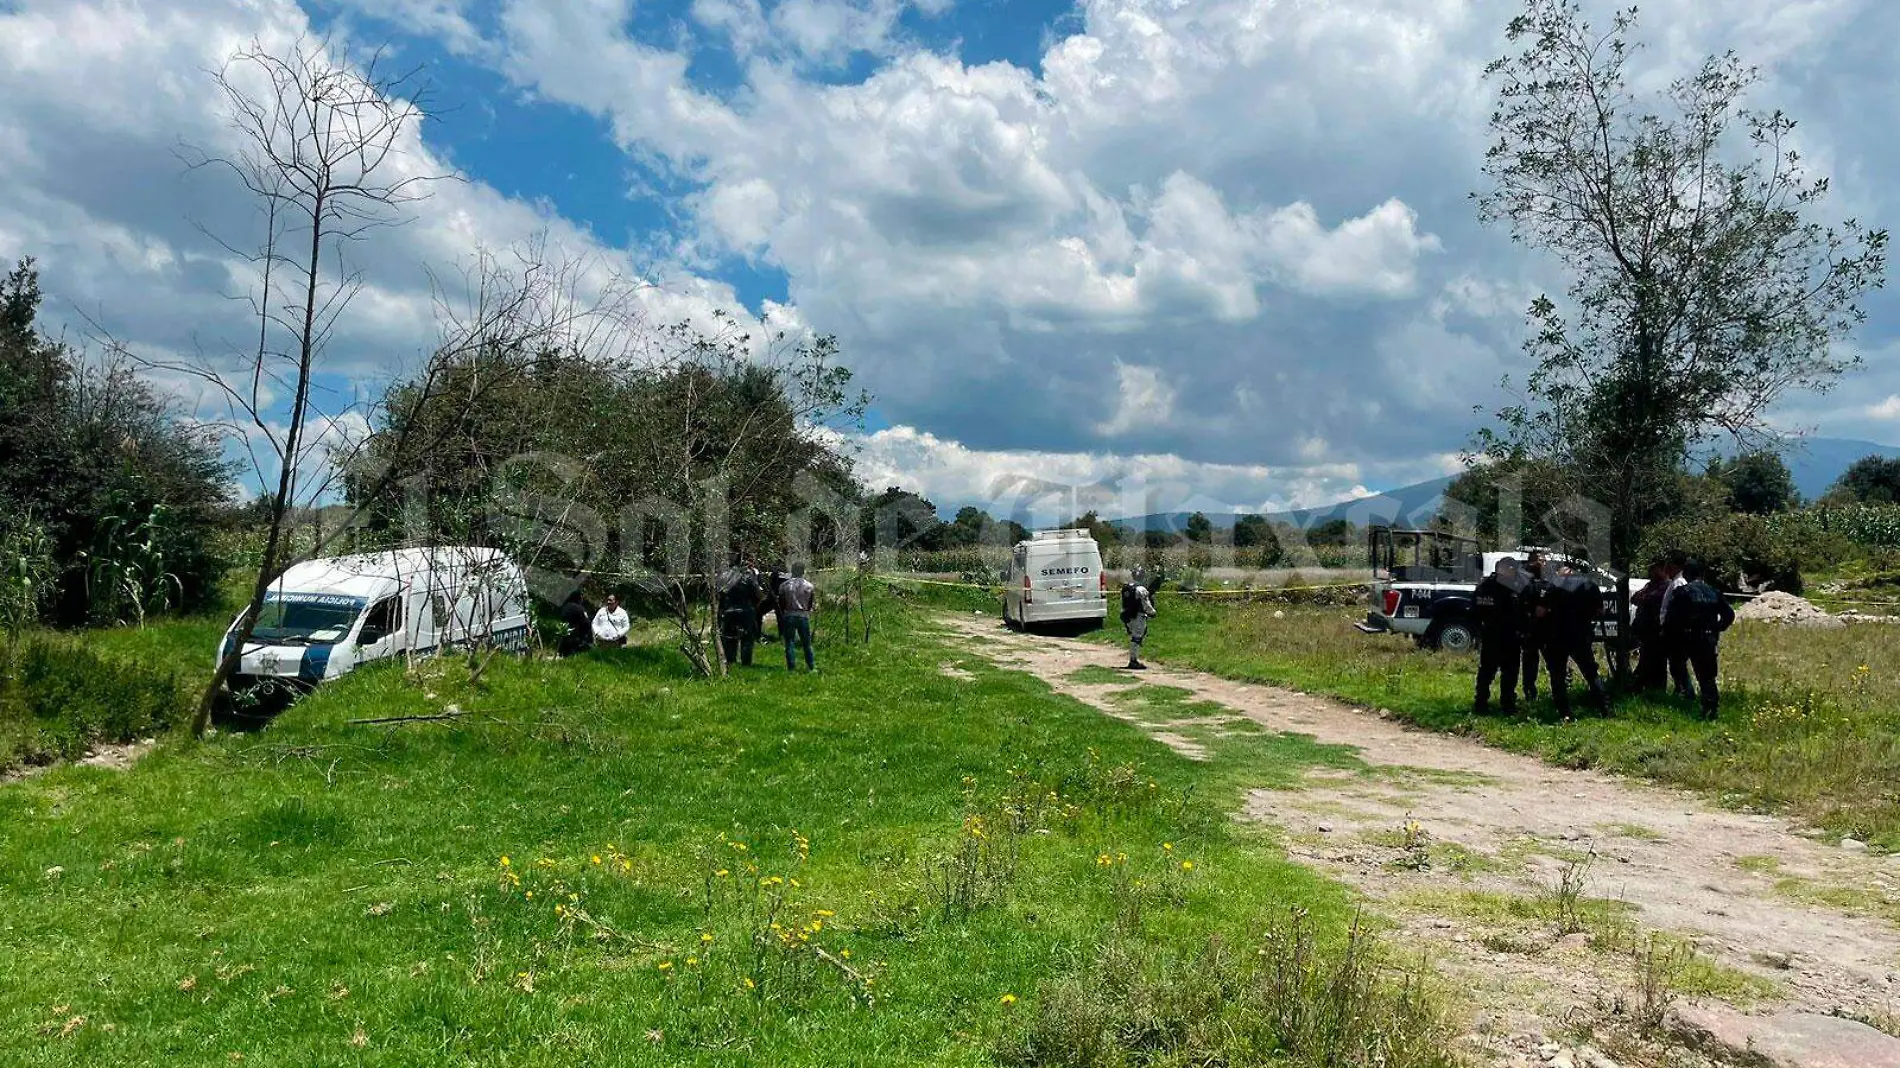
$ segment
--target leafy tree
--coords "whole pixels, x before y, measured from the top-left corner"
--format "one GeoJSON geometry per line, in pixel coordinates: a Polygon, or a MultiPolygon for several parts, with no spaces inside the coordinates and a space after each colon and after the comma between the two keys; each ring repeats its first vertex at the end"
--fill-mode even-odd
{"type": "Polygon", "coordinates": [[[1185,534],[1189,541],[1199,544],[1206,544],[1212,542],[1214,530],[1211,521],[1204,513],[1198,511],[1190,515],[1185,525],[1185,534]]]}
{"type": "Polygon", "coordinates": [[[1122,543],[1125,539],[1122,529],[1100,518],[1096,510],[1092,509],[1061,525],[1065,529],[1087,529],[1099,546],[1104,548],[1122,543]]]}
{"type": "Polygon", "coordinates": [[[864,544],[892,551],[900,549],[931,550],[943,547],[950,536],[933,502],[914,492],[891,486],[867,501],[863,510],[861,536],[864,544]]]}
{"type": "Polygon", "coordinates": [[[1726,461],[1718,460],[1710,465],[1708,475],[1722,486],[1730,510],[1748,515],[1767,515],[1789,510],[1799,504],[1799,494],[1790,470],[1778,454],[1770,451],[1753,451],[1726,461]]]}
{"type": "Polygon", "coordinates": [[[1900,503],[1900,458],[1889,458],[1878,455],[1869,455],[1854,462],[1836,481],[1830,495],[1843,495],[1853,502],[1882,504],[1900,503]]]}
{"type": "Polygon", "coordinates": [[[95,361],[43,336],[35,325],[42,297],[34,261],[25,258],[0,281],[0,515],[13,517],[8,545],[33,547],[31,553],[6,553],[0,568],[35,572],[39,586],[31,599],[40,618],[62,625],[140,621],[157,610],[200,608],[214,598],[223,563],[211,546],[230,473],[215,440],[200,428],[177,420],[168,406],[115,352],[95,361]]]}
{"type": "Polygon", "coordinates": [[[1237,517],[1233,533],[1235,547],[1244,550],[1251,550],[1261,566],[1271,566],[1282,558],[1282,549],[1278,535],[1272,523],[1263,516],[1254,514],[1237,517]]]}
{"type": "Polygon", "coordinates": [[[1349,520],[1342,518],[1335,518],[1315,524],[1306,530],[1306,536],[1309,544],[1315,546],[1343,547],[1357,541],[1357,530],[1349,520]]]}
{"type": "Polygon", "coordinates": [[[693,576],[719,572],[738,554],[769,563],[782,552],[800,555],[856,544],[860,521],[928,519],[927,532],[942,526],[928,502],[893,487],[867,507],[845,461],[818,428],[860,411],[830,337],[754,353],[753,338],[738,329],[710,337],[682,327],[629,339],[607,336],[621,327],[580,329],[555,344],[490,343],[435,362],[419,379],[393,386],[352,488],[352,501],[370,510],[373,528],[390,540],[428,538],[504,548],[528,569],[540,595],[557,600],[572,589],[582,571],[596,572],[654,597],[679,629],[681,653],[704,675],[718,667],[705,655],[706,585],[693,576]],[[792,519],[820,496],[831,502],[831,530],[816,527],[792,547],[792,519]],[[638,365],[619,357],[634,342],[648,358],[638,365]],[[400,485],[370,477],[392,467],[405,475],[400,485]]]}
{"type": "Polygon", "coordinates": [[[1028,536],[1020,524],[1009,520],[999,521],[975,506],[965,505],[944,529],[944,547],[972,547],[982,545],[1012,545],[1028,536]]]}
{"type": "Polygon", "coordinates": [[[1607,504],[1611,561],[1626,569],[1644,528],[1657,519],[1693,445],[1719,433],[1749,439],[1767,432],[1763,413],[1788,390],[1825,390],[1857,359],[1830,346],[1864,319],[1860,299],[1884,281],[1886,233],[1850,221],[1831,228],[1818,221],[1828,180],[1810,177],[1788,140],[1795,122],[1779,111],[1752,111],[1743,101],[1760,76],[1731,53],[1710,57],[1655,98],[1645,98],[1628,84],[1636,12],[1619,12],[1604,33],[1590,27],[1574,0],[1530,0],[1506,31],[1518,51],[1487,66],[1501,98],[1490,122],[1495,141],[1483,162],[1490,188],[1474,195],[1482,219],[1508,226],[1515,241],[1556,254],[1573,275],[1564,303],[1542,295],[1529,308],[1531,371],[1522,401],[1498,413],[1499,427],[1480,432],[1481,451],[1492,460],[1548,460],[1566,490],[1607,504]]]}

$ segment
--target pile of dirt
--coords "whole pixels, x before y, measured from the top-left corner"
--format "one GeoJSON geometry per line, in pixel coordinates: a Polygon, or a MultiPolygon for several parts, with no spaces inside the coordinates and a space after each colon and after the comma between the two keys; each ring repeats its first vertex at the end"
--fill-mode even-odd
{"type": "Polygon", "coordinates": [[[1769,591],[1749,600],[1735,612],[1738,619],[1808,627],[1840,627],[1846,625],[1843,621],[1805,599],[1780,591],[1769,591]]]}

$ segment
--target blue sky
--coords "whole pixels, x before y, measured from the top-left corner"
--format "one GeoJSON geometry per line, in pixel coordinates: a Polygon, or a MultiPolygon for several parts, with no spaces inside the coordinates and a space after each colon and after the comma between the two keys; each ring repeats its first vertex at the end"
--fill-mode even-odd
{"type": "MultiPolygon", "coordinates": [[[[372,392],[432,343],[440,286],[475,254],[539,242],[601,277],[646,279],[643,308],[656,321],[706,321],[721,311],[773,328],[833,334],[876,404],[870,426],[849,441],[867,481],[911,485],[947,504],[986,500],[1020,474],[1083,486],[1110,510],[1266,510],[1319,503],[1446,473],[1507,376],[1522,377],[1522,310],[1532,295],[1563,286],[1555,265],[1476,223],[1470,208],[1489,104],[1479,73],[1517,6],[1507,0],[1089,0],[686,0],[15,0],[0,3],[1,257],[39,256],[54,316],[78,336],[99,327],[143,353],[197,358],[242,347],[244,270],[205,235],[243,235],[253,221],[229,189],[180,167],[177,146],[228,144],[220,103],[203,72],[245,41],[328,35],[339,62],[360,63],[373,47],[426,80],[433,114],[409,147],[416,160],[457,174],[397,228],[350,252],[371,287],[326,354],[326,382],[341,393],[372,392]]],[[[1644,6],[1639,77],[1662,80],[1730,46],[1765,69],[1757,101],[1797,115],[1803,154],[1835,182],[1829,210],[1882,223],[1894,216],[1900,89],[1885,43],[1900,37],[1900,6],[1872,0],[1738,0],[1721,6],[1664,0],[1644,6]]],[[[1880,294],[1851,346],[1865,365],[1827,397],[1789,397],[1776,414],[1783,427],[1900,444],[1900,302],[1880,294]]]]}

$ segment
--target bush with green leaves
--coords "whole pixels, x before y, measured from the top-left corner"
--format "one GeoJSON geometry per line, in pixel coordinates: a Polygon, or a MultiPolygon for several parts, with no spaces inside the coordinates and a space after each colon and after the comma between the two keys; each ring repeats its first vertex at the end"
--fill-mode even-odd
{"type": "Polygon", "coordinates": [[[30,258],[0,278],[0,515],[33,516],[56,571],[35,602],[40,621],[63,626],[140,620],[156,609],[198,609],[212,602],[225,567],[211,548],[219,512],[227,500],[230,470],[213,429],[175,417],[168,401],[122,357],[91,358],[43,335],[34,324],[42,297],[30,258]]]}
{"type": "Polygon", "coordinates": [[[183,721],[189,710],[188,689],[176,674],[105,655],[60,635],[33,634],[0,644],[0,767],[75,758],[96,744],[134,741],[168,729],[183,721]]]}
{"type": "Polygon", "coordinates": [[[1812,567],[1817,561],[1803,559],[1799,540],[1778,532],[1770,520],[1757,516],[1729,513],[1669,520],[1649,527],[1637,558],[1647,561],[1677,551],[1702,561],[1708,569],[1710,581],[1722,589],[1735,590],[1764,586],[1797,594],[1803,590],[1802,570],[1805,563],[1812,567]]]}

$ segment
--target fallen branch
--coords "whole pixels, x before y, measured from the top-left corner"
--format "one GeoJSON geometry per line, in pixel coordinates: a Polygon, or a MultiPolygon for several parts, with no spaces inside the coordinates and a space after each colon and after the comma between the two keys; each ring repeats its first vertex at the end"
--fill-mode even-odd
{"type": "Polygon", "coordinates": [[[349,725],[373,725],[454,720],[464,717],[467,713],[458,709],[452,709],[441,713],[420,715],[352,719],[345,721],[349,725]]]}

